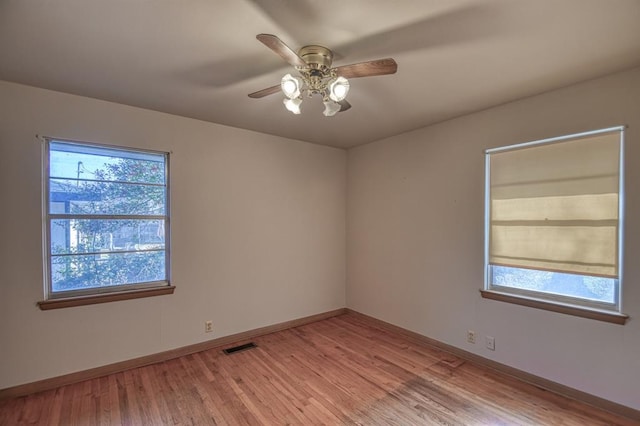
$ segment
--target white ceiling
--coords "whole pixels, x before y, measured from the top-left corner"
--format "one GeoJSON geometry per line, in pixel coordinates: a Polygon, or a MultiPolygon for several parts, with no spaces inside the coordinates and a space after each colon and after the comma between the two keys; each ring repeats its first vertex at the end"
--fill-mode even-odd
{"type": "Polygon", "coordinates": [[[96,98],[336,147],[352,147],[482,109],[599,76],[640,65],[640,0],[189,0],[0,0],[0,79],[96,98]],[[250,99],[247,94],[275,84],[292,68],[254,38],[257,33],[274,33],[294,50],[306,44],[321,44],[335,50],[335,66],[393,56],[399,65],[395,75],[352,79],[348,100],[354,107],[333,117],[323,117],[321,98],[304,99],[299,117],[285,111],[280,93],[260,99],[250,99]]]}

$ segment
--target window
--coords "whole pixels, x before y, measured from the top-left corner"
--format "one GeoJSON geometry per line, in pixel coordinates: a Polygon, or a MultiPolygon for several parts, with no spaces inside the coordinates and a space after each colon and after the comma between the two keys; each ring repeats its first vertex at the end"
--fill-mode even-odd
{"type": "Polygon", "coordinates": [[[51,299],[135,291],[169,286],[169,261],[168,154],[95,145],[51,139],[45,141],[45,216],[44,233],[46,260],[45,264],[46,298],[51,299]]]}
{"type": "Polygon", "coordinates": [[[538,307],[590,317],[598,315],[592,313],[612,313],[614,318],[621,316],[622,215],[623,209],[623,128],[619,127],[487,150],[486,154],[486,184],[485,257],[486,275],[483,296],[538,307]],[[591,314],[579,311],[589,310],[591,314]]]}

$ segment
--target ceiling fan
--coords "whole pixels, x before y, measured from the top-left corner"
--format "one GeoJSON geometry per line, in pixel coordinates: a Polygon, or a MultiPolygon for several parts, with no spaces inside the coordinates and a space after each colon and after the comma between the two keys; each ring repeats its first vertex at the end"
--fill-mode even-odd
{"type": "Polygon", "coordinates": [[[310,97],[315,94],[322,96],[325,108],[323,115],[332,116],[339,112],[348,110],[351,106],[346,100],[349,89],[349,83],[348,78],[353,78],[393,74],[397,71],[397,64],[394,59],[388,58],[347,65],[332,68],[333,52],[324,46],[316,45],[303,46],[297,53],[291,49],[275,35],[267,34],[260,34],[255,37],[272,50],[297,70],[301,77],[295,77],[288,73],[282,78],[281,84],[257,91],[247,95],[252,98],[261,98],[282,91],[285,96],[284,102],[286,109],[295,114],[300,114],[300,107],[303,95],[310,97]]]}

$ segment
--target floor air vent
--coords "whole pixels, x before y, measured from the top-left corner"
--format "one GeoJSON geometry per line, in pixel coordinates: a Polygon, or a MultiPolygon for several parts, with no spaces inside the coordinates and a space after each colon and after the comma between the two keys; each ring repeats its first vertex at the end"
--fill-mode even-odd
{"type": "Polygon", "coordinates": [[[249,343],[245,344],[225,349],[222,351],[226,354],[229,355],[237,352],[246,350],[258,347],[252,342],[249,343]]]}

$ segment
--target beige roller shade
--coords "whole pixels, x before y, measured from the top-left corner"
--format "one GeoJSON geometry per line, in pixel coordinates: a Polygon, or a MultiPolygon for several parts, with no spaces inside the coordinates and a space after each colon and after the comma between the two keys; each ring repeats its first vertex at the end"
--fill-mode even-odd
{"type": "Polygon", "coordinates": [[[618,278],[619,198],[621,129],[552,143],[537,144],[489,153],[489,264],[618,278]]]}

